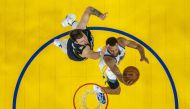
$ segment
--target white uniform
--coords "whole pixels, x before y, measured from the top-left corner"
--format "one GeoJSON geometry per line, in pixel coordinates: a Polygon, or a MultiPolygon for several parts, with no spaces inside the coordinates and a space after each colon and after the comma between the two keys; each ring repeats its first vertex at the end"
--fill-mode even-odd
{"type": "MultiPolygon", "coordinates": [[[[99,64],[100,69],[103,75],[106,76],[108,76],[106,77],[110,80],[116,80],[117,79],[116,76],[110,69],[106,64],[107,63],[105,63],[103,58],[101,58],[99,64]]],[[[115,58],[117,65],[119,64],[120,60],[122,60],[125,55],[125,48],[121,47],[123,46],[118,45],[119,49],[119,54],[116,56],[111,55],[109,51],[107,50],[104,56],[110,56],[114,58],[115,58]]]]}

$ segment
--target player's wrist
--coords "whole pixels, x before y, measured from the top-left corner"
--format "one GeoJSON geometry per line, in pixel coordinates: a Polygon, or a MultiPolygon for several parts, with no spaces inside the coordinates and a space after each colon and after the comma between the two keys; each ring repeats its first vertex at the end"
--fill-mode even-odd
{"type": "Polygon", "coordinates": [[[103,54],[102,51],[99,51],[99,54],[102,58],[103,54]]]}

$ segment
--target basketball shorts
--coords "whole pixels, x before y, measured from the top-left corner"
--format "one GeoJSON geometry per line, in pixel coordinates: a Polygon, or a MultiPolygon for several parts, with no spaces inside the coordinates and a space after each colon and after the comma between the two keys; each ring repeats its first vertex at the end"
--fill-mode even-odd
{"type": "Polygon", "coordinates": [[[110,69],[106,64],[105,66],[103,59],[101,59],[99,65],[99,69],[100,67],[101,72],[103,75],[107,80],[106,81],[111,89],[115,89],[119,87],[119,83],[116,76],[110,69]]]}

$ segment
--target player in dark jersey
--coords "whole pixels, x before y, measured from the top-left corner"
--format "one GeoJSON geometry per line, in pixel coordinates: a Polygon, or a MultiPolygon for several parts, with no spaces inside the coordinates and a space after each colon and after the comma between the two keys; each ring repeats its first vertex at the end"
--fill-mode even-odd
{"type": "Polygon", "coordinates": [[[73,29],[70,33],[70,38],[62,41],[57,39],[54,40],[54,44],[62,49],[68,56],[71,60],[78,61],[82,61],[88,58],[94,59],[98,59],[101,56],[103,56],[106,50],[106,47],[104,47],[102,51],[98,52],[93,51],[94,43],[93,37],[89,29],[86,27],[88,22],[91,15],[94,15],[98,17],[102,20],[103,20],[106,18],[106,14],[108,13],[104,13],[104,14],[92,7],[87,7],[81,18],[80,22],[77,22],[74,14],[68,14],[66,18],[62,23],[63,27],[71,25],[73,29]]]}

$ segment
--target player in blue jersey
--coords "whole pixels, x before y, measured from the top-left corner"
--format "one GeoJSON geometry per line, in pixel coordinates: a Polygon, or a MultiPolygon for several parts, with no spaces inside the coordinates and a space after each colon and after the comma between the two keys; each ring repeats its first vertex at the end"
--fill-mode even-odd
{"type": "Polygon", "coordinates": [[[62,49],[68,56],[71,60],[78,61],[82,61],[88,59],[88,58],[93,59],[97,59],[101,56],[103,56],[106,50],[106,47],[104,47],[104,49],[102,51],[98,52],[93,51],[94,43],[93,37],[90,31],[87,27],[87,24],[91,15],[94,15],[103,20],[106,18],[106,14],[108,13],[102,13],[96,9],[92,7],[87,7],[81,18],[80,22],[77,22],[76,20],[76,16],[73,14],[68,14],[66,18],[62,23],[62,24],[64,27],[68,26],[72,26],[73,30],[70,33],[70,38],[65,40],[61,40],[57,39],[54,40],[54,44],[62,49]]]}

